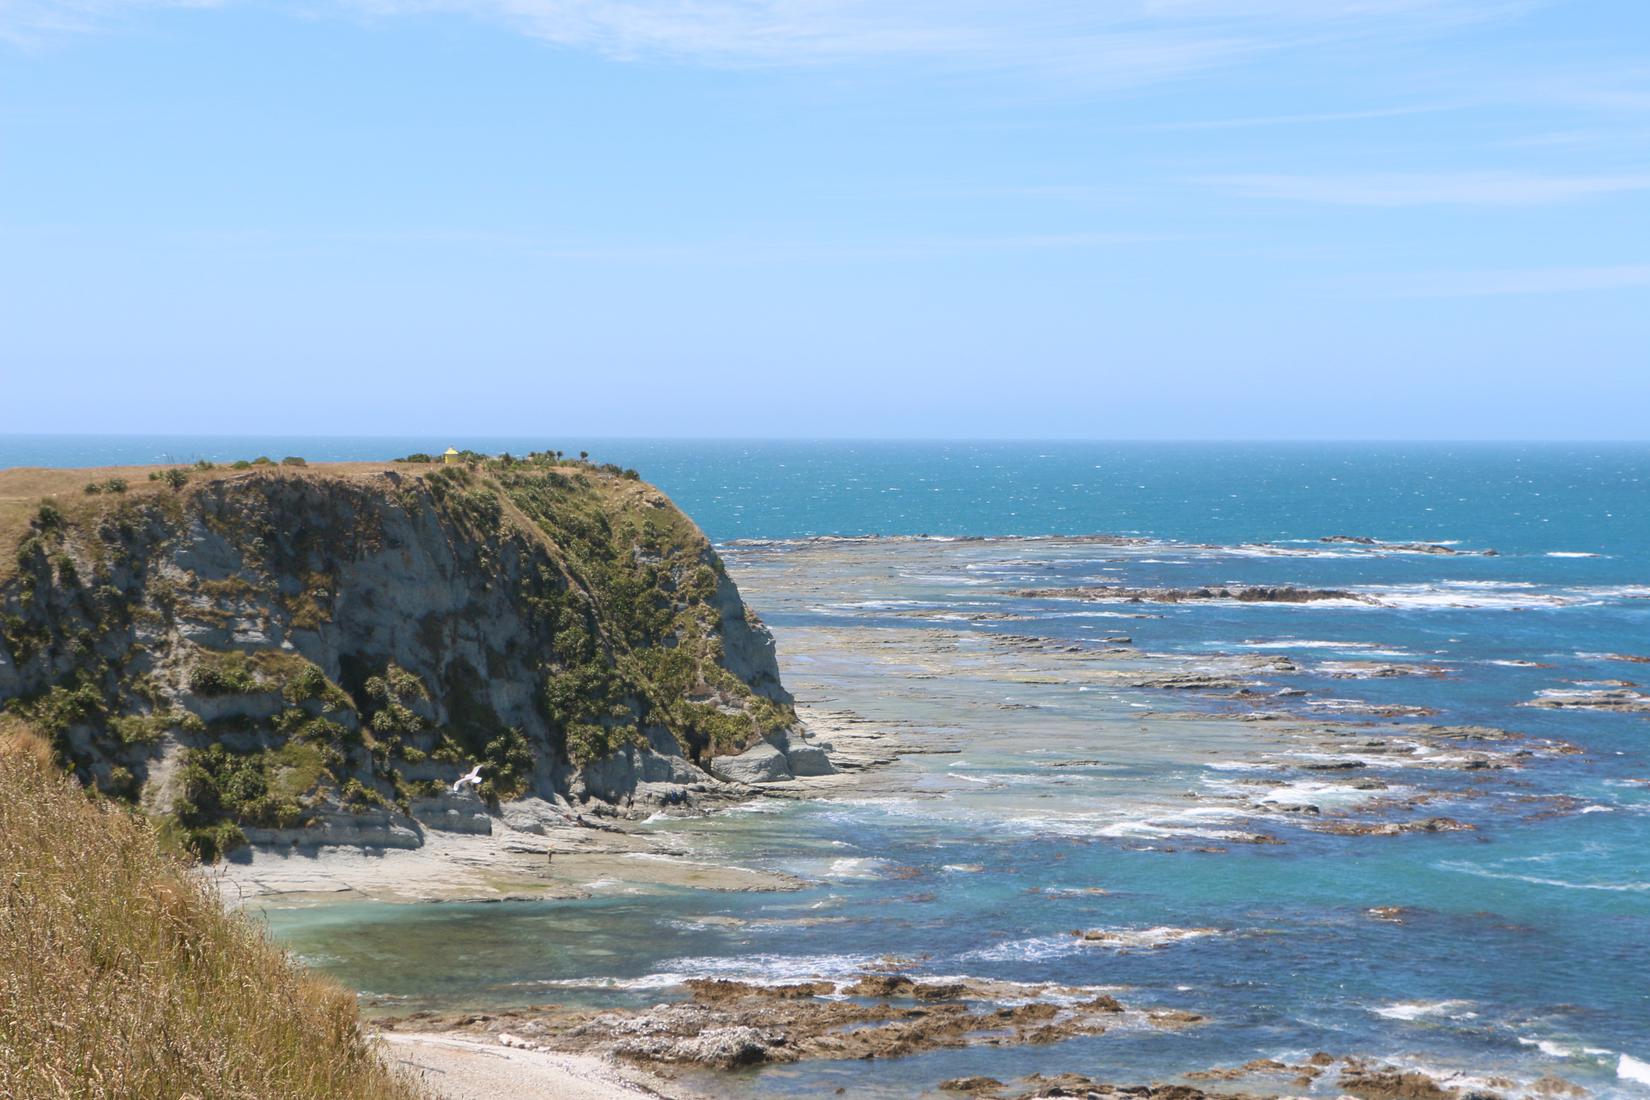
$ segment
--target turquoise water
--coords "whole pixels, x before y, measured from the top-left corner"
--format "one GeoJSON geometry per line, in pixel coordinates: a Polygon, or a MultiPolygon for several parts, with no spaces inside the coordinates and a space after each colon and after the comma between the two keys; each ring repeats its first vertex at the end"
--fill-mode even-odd
{"type": "MultiPolygon", "coordinates": [[[[1650,521],[1643,504],[1650,487],[1650,446],[1643,444],[1190,444],[813,442],[459,438],[451,443],[491,453],[555,448],[633,467],[671,494],[714,539],[880,534],[1021,535],[1145,532],[1168,538],[1226,543],[1375,531],[1390,540],[1464,538],[1510,550],[1569,549],[1568,540],[1640,555],[1650,548],[1650,521]]],[[[372,460],[444,449],[447,443],[423,438],[231,436],[11,436],[0,436],[0,466],[124,464],[296,454],[312,460],[372,460]]]]}
{"type": "MultiPolygon", "coordinates": [[[[1603,1095],[1648,1096],[1650,1087],[1619,1076],[1623,1052],[1650,1062],[1650,784],[1650,717],[1522,706],[1553,690],[1598,690],[1597,681],[1650,681],[1650,667],[1606,657],[1650,653],[1650,447],[1636,446],[1326,446],[455,440],[482,450],[587,449],[659,483],[721,544],[746,595],[774,628],[792,689],[875,718],[947,726],[964,751],[910,762],[898,789],[851,801],[760,807],[669,827],[692,852],[800,874],[810,884],[798,893],[747,895],[671,891],[514,905],[341,906],[269,914],[272,926],[309,960],[391,1004],[656,1003],[684,976],[840,976],[892,954],[920,973],[1122,988],[1124,1001],[1192,1009],[1212,1022],[1184,1033],[1134,1030],[1036,1048],[945,1051],[891,1063],[793,1065],[719,1083],[730,1094],[907,1096],[948,1076],[1076,1070],[1123,1082],[1322,1049],[1525,1080],[1555,1072],[1603,1095]],[[1231,709],[1231,703],[1141,689],[1095,690],[1076,676],[1015,683],[994,640],[1026,636],[1087,652],[1119,630],[1142,649],[1191,664],[1229,654],[1287,652],[1301,669],[1265,682],[1308,691],[1297,713],[1310,723],[1323,700],[1430,707],[1432,722],[1494,726],[1579,747],[1504,771],[1422,773],[1377,762],[1361,772],[1436,799],[1428,808],[1476,827],[1455,833],[1349,838],[1274,819],[1190,815],[1173,800],[1189,789],[1210,800],[1245,775],[1301,785],[1307,751],[1245,722],[1143,724],[1145,713],[1231,709]],[[1022,594],[1104,580],[1136,585],[1291,584],[1356,589],[1379,604],[1096,606],[1022,594]],[[1149,540],[1127,548],[1046,540],[807,543],[811,535],[1032,535],[1133,534],[1149,540]],[[1091,948],[1073,942],[1071,928],[1214,930],[1160,947],[1091,948]],[[1318,542],[1332,534],[1447,542],[1494,557],[1390,553],[1318,542]],[[1439,667],[1441,675],[1343,680],[1334,668],[1372,656],[1439,667]],[[889,688],[898,660],[933,661],[940,643],[964,646],[968,662],[889,688]],[[1220,843],[1232,828],[1266,830],[1283,844],[1220,843]],[[1050,752],[1097,762],[1052,772],[1050,752]],[[1373,907],[1403,907],[1402,921],[1373,919],[1373,907]],[[890,640],[873,662],[860,642],[890,640]]],[[[0,437],[0,465],[106,463],[293,453],[319,459],[382,457],[433,446],[430,440],[82,440],[0,437]]]]}

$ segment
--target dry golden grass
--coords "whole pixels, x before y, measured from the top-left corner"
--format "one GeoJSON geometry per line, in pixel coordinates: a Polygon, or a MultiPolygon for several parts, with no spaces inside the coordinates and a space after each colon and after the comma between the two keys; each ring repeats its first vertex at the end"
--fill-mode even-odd
{"type": "MultiPolygon", "coordinates": [[[[68,524],[89,530],[99,515],[130,501],[181,498],[212,482],[232,479],[275,478],[369,482],[388,472],[409,478],[420,478],[441,469],[442,465],[360,461],[310,464],[304,467],[266,466],[240,471],[223,464],[204,471],[185,465],[176,466],[189,476],[181,492],[149,479],[149,474],[166,466],[47,468],[24,467],[0,469],[0,583],[16,571],[15,556],[18,544],[30,533],[30,524],[42,503],[48,500],[62,512],[68,524]],[[128,487],[124,493],[89,496],[83,491],[87,483],[106,481],[113,476],[125,480],[128,487]]],[[[649,498],[665,499],[656,487],[586,468],[587,484],[610,503],[630,503],[649,498]]]]}
{"type": "Polygon", "coordinates": [[[387,1068],[358,1027],[354,997],[292,964],[247,918],[223,911],[213,892],[180,859],[162,853],[151,827],[139,817],[95,802],[71,779],[52,767],[50,746],[35,734],[14,725],[0,728],[0,1098],[85,1098],[234,1100],[304,1098],[335,1100],[408,1100],[422,1095],[416,1086],[387,1068]]]}
{"type": "MultiPolygon", "coordinates": [[[[25,467],[0,469],[0,580],[5,580],[15,569],[14,557],[19,542],[29,534],[30,523],[42,502],[49,500],[64,514],[69,523],[86,526],[100,514],[125,502],[154,498],[164,499],[177,494],[166,485],[148,480],[150,473],[169,467],[159,464],[147,466],[121,467],[40,468],[25,467]],[[88,483],[106,481],[113,476],[127,481],[125,493],[88,496],[84,490],[88,483]]],[[[212,481],[260,476],[361,479],[392,470],[413,477],[439,467],[378,462],[325,463],[306,467],[265,466],[243,471],[220,465],[205,471],[186,465],[176,466],[188,475],[187,492],[212,481]]]]}

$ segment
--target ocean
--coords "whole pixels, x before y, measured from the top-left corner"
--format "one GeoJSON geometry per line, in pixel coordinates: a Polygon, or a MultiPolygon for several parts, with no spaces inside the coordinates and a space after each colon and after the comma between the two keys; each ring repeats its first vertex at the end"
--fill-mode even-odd
{"type": "Polygon", "coordinates": [[[849,977],[892,957],[915,976],[967,976],[1079,991],[1199,1015],[1195,1028],[1128,1026],[1048,1045],[939,1050],[896,1061],[800,1063],[715,1079],[726,1096],[912,1096],[948,1077],[1077,1071],[1129,1084],[1262,1058],[1297,1061],[1321,1050],[1419,1068],[1506,1093],[1558,1076],[1601,1096],[1649,1097],[1650,969],[1650,687],[1650,446],[1636,445],[1193,444],[94,438],[0,436],[0,466],[108,464],[240,457],[381,458],[453,445],[518,453],[552,446],[633,467],[667,491],[716,540],[747,600],[774,629],[786,683],[807,708],[904,731],[923,747],[852,798],[751,805],[709,818],[658,822],[685,851],[800,876],[804,889],[775,895],[662,890],[507,905],[336,904],[264,914],[299,955],[390,1008],[565,1003],[652,1005],[687,977],[849,977]],[[1227,585],[1312,588],[1312,602],[1222,599],[1227,585]]]}

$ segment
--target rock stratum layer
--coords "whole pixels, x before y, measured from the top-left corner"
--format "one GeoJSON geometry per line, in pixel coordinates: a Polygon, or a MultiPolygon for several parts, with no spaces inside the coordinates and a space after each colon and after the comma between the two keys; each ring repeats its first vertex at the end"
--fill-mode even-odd
{"type": "Polygon", "coordinates": [[[209,858],[245,842],[418,846],[424,825],[487,832],[487,809],[516,798],[629,801],[651,786],[712,784],[711,768],[730,778],[779,779],[831,767],[818,748],[804,744],[768,631],[747,608],[705,536],[661,493],[626,471],[540,456],[455,465],[363,464],[157,471],[4,471],[0,482],[0,705],[46,732],[82,781],[169,817],[181,839],[209,858]],[[480,763],[481,786],[455,797],[449,784],[480,763]]]}

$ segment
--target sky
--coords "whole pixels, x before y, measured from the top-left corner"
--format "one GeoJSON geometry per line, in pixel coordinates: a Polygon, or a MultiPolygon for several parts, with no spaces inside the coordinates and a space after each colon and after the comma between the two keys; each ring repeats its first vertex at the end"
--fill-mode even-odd
{"type": "Polygon", "coordinates": [[[1650,2],[1620,0],[0,0],[0,431],[761,437],[1208,439],[1650,439],[1650,2]]]}

